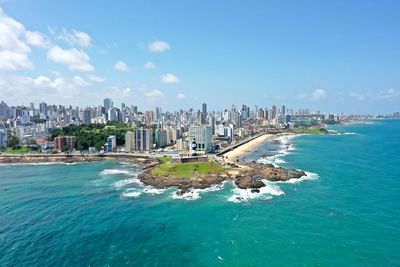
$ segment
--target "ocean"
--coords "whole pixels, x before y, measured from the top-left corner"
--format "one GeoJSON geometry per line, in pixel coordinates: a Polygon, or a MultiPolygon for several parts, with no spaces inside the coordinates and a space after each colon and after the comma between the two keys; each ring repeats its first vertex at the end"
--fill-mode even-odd
{"type": "Polygon", "coordinates": [[[400,266],[400,120],[375,120],[359,124],[329,127],[346,134],[321,136],[299,136],[292,138],[282,138],[280,142],[266,142],[242,160],[263,162],[306,171],[308,175],[300,180],[283,183],[268,183],[259,195],[245,190],[237,190],[231,182],[208,190],[197,190],[183,199],[176,197],[174,189],[158,190],[142,185],[137,178],[139,166],[113,161],[73,164],[0,165],[0,266],[367,266],[400,266]]]}

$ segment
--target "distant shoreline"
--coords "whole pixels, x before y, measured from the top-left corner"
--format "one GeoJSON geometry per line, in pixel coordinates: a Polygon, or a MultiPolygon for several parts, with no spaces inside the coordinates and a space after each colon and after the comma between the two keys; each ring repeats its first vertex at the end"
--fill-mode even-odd
{"type": "Polygon", "coordinates": [[[0,164],[21,163],[58,163],[77,163],[92,162],[106,160],[121,160],[144,161],[148,159],[148,157],[142,157],[131,155],[130,156],[124,155],[120,155],[116,154],[111,156],[112,155],[74,155],[52,154],[26,154],[20,155],[4,154],[0,154],[0,164]]]}

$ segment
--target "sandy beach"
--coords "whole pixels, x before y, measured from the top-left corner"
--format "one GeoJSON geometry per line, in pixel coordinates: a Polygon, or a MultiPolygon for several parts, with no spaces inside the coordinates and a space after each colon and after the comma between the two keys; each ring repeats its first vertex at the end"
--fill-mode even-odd
{"type": "Polygon", "coordinates": [[[227,152],[224,156],[228,162],[235,163],[238,158],[242,157],[255,150],[258,146],[267,141],[271,141],[279,137],[279,135],[265,134],[254,139],[249,142],[242,145],[236,148],[231,151],[227,152]]]}

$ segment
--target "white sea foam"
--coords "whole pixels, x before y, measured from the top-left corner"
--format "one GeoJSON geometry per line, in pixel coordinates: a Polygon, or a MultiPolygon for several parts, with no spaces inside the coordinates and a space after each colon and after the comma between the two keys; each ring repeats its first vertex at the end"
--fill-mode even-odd
{"type": "Polygon", "coordinates": [[[154,195],[162,194],[167,190],[163,189],[159,189],[149,186],[148,186],[144,188],[143,191],[144,193],[151,194],[156,194],[154,195]]]}
{"type": "Polygon", "coordinates": [[[117,189],[120,189],[126,186],[127,185],[135,183],[135,184],[142,185],[143,183],[137,178],[128,178],[130,179],[126,179],[120,180],[118,181],[113,184],[117,189]]]}
{"type": "Polygon", "coordinates": [[[12,166],[33,166],[50,165],[73,165],[80,164],[80,162],[69,163],[63,162],[44,162],[30,163],[26,162],[22,163],[22,162],[20,163],[0,163],[0,166],[5,166],[3,167],[12,166]]]}
{"type": "Polygon", "coordinates": [[[252,192],[251,193],[252,189],[241,189],[235,186],[235,188],[231,190],[234,193],[228,199],[228,201],[237,203],[242,202],[246,202],[253,199],[257,199],[268,200],[272,198],[274,196],[279,196],[284,194],[284,193],[278,185],[273,184],[266,181],[262,181],[265,183],[265,187],[259,188],[259,192],[252,192]]]}
{"type": "Polygon", "coordinates": [[[142,194],[141,192],[133,191],[127,191],[123,193],[120,195],[127,198],[137,198],[142,194]]]}
{"type": "Polygon", "coordinates": [[[136,173],[132,171],[128,170],[114,169],[106,169],[101,172],[102,175],[113,175],[118,174],[131,175],[135,175],[136,173]]]}
{"type": "Polygon", "coordinates": [[[310,180],[315,180],[319,178],[319,175],[317,173],[307,172],[305,170],[306,175],[299,178],[294,178],[287,181],[284,181],[270,182],[271,183],[277,184],[282,183],[289,183],[293,184],[295,183],[299,183],[303,181],[310,180]]]}
{"type": "Polygon", "coordinates": [[[174,192],[172,195],[172,198],[175,199],[191,200],[195,200],[200,198],[199,189],[192,189],[187,192],[183,193],[185,194],[178,195],[179,190],[174,192]]]}
{"type": "Polygon", "coordinates": [[[219,184],[216,184],[204,189],[192,189],[185,193],[181,195],[178,195],[179,190],[176,191],[172,193],[172,198],[177,199],[191,200],[195,200],[201,198],[201,194],[209,192],[219,191],[223,189],[226,183],[226,181],[223,182],[219,184]]]}

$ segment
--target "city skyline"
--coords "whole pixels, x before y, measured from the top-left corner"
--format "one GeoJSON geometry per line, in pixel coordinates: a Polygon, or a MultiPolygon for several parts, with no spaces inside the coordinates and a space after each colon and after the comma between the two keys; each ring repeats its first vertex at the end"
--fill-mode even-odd
{"type": "Polygon", "coordinates": [[[100,105],[105,97],[111,97],[117,107],[123,104],[139,106],[141,110],[153,110],[158,106],[164,110],[201,109],[201,103],[208,103],[208,110],[220,110],[221,106],[228,108],[232,105],[239,107],[245,102],[252,107],[256,105],[263,108],[284,104],[294,109],[305,108],[333,113],[370,114],[391,114],[397,111],[400,103],[398,36],[394,34],[400,19],[396,15],[400,5],[394,2],[360,4],[354,3],[318,3],[304,2],[300,5],[290,1],[286,5],[275,2],[256,2],[244,12],[238,2],[205,2],[202,6],[174,1],[152,5],[144,2],[126,3],[116,6],[104,3],[98,6],[73,1],[56,5],[52,2],[6,1],[0,4],[0,20],[2,39],[0,45],[0,100],[15,106],[33,102],[37,105],[42,101],[53,104],[85,107],[100,105]],[[89,12],[97,16],[85,16],[89,12]]]}

